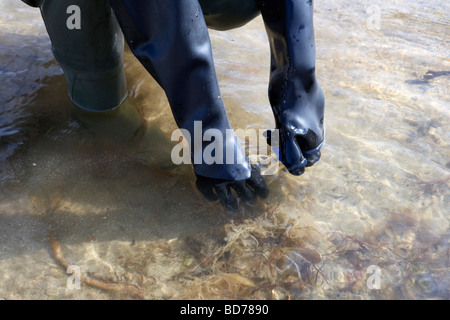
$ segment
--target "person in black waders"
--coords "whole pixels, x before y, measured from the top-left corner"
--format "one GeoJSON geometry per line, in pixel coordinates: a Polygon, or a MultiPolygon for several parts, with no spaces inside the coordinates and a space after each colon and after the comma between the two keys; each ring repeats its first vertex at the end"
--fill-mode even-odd
{"type": "MultiPolygon", "coordinates": [[[[305,169],[318,161],[324,138],[324,95],[316,80],[315,73],[315,45],[312,0],[171,0],[21,0],[32,6],[40,8],[52,45],[54,56],[63,69],[68,85],[70,98],[76,106],[89,111],[104,112],[118,108],[126,98],[127,92],[123,63],[124,37],[133,53],[164,90],[167,97],[177,125],[186,130],[194,137],[194,122],[201,121],[203,133],[209,129],[218,129],[226,138],[226,131],[231,128],[220,93],[213,60],[208,28],[226,30],[242,26],[261,14],[266,28],[271,50],[271,63],[269,87],[269,98],[279,135],[280,159],[292,175],[301,175],[305,169]],[[81,12],[82,29],[70,30],[67,26],[68,8],[73,5],[78,6],[81,12]]],[[[197,186],[208,200],[218,200],[229,210],[237,210],[237,201],[231,191],[232,187],[241,200],[251,202],[259,196],[265,199],[269,190],[259,171],[247,161],[230,164],[226,161],[210,164],[192,160],[194,171],[197,177],[197,186]]],[[[224,139],[223,150],[235,150],[237,157],[247,158],[235,138],[224,139]]]]}

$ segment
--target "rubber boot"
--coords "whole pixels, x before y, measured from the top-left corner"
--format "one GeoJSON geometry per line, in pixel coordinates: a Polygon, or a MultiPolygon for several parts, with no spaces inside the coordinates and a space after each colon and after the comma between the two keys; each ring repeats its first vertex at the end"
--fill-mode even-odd
{"type": "Polygon", "coordinates": [[[207,28],[198,0],[109,0],[112,6],[130,48],[143,65],[165,91],[177,125],[188,133],[191,147],[191,157],[196,175],[202,177],[232,181],[249,179],[251,175],[251,168],[248,160],[237,140],[229,122],[218,84],[212,54],[211,45],[207,28]],[[224,157],[213,163],[207,163],[203,157],[205,149],[212,142],[204,140],[204,133],[219,132],[224,139],[220,149],[215,150],[224,157]],[[230,150],[234,159],[230,162],[230,150]],[[199,140],[200,144],[194,143],[199,140]]]}
{"type": "Polygon", "coordinates": [[[56,59],[63,69],[67,82],[70,97],[74,104],[85,110],[96,112],[109,111],[118,107],[127,96],[127,89],[123,65],[123,57],[124,43],[122,33],[109,4],[107,0],[37,0],[26,2],[31,5],[36,5],[40,8],[42,16],[52,44],[52,50],[56,59]],[[72,14],[68,8],[73,5],[78,6],[81,20],[80,29],[72,29],[68,27],[68,20],[72,14]]]}
{"type": "Polygon", "coordinates": [[[271,52],[271,67],[269,89],[269,99],[272,107],[279,136],[280,159],[291,174],[298,175],[302,174],[307,166],[311,166],[320,159],[320,152],[324,139],[324,108],[325,102],[324,95],[315,77],[315,44],[313,20],[313,1],[281,0],[261,0],[261,12],[269,39],[271,52]]]}

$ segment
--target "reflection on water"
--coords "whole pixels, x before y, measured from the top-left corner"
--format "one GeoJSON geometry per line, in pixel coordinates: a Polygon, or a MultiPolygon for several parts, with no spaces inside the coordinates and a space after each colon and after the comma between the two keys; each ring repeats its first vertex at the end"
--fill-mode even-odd
{"type": "MultiPolygon", "coordinates": [[[[176,128],[164,94],[129,53],[126,58],[130,97],[126,106],[107,118],[92,118],[74,111],[67,97],[64,78],[49,49],[49,43],[38,12],[14,0],[5,0],[0,6],[2,10],[0,41],[0,178],[0,299],[92,299],[133,298],[156,299],[184,298],[203,299],[439,299],[450,299],[449,248],[449,93],[450,51],[447,38],[450,4],[444,1],[359,1],[355,4],[325,0],[316,2],[317,72],[327,98],[326,122],[327,138],[322,160],[299,178],[283,172],[267,179],[271,189],[270,198],[253,206],[244,206],[235,214],[226,213],[217,203],[208,203],[197,193],[191,167],[173,167],[170,162],[171,132],[176,128]],[[80,290],[69,288],[67,265],[77,265],[85,277],[80,290]]],[[[273,120],[266,95],[269,63],[268,46],[261,20],[257,19],[245,27],[231,32],[210,32],[223,97],[234,128],[272,128],[273,120]]]]}

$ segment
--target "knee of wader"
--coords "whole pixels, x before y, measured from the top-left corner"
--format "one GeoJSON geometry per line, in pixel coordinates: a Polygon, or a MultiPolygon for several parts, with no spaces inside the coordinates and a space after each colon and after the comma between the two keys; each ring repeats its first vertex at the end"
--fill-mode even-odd
{"type": "Polygon", "coordinates": [[[84,110],[94,112],[103,112],[113,110],[120,106],[128,95],[125,75],[124,70],[122,65],[110,70],[104,71],[78,71],[66,66],[61,65],[66,78],[70,99],[76,106],[84,110]]]}
{"type": "Polygon", "coordinates": [[[258,0],[199,0],[208,28],[219,30],[227,30],[240,27],[252,20],[260,14],[258,0]]]}

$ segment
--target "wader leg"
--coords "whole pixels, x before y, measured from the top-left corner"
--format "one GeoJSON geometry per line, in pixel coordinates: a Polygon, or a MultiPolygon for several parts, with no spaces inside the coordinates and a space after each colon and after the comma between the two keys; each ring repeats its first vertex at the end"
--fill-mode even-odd
{"type": "Polygon", "coordinates": [[[74,104],[85,110],[97,112],[113,110],[120,105],[127,95],[127,90],[125,76],[123,68],[123,53],[124,47],[122,34],[107,0],[37,0],[36,2],[39,7],[49,35],[51,40],[54,56],[63,69],[67,82],[70,97],[74,104]],[[67,9],[73,5],[78,6],[80,10],[80,29],[69,29],[68,22],[74,12],[67,9]]]}

